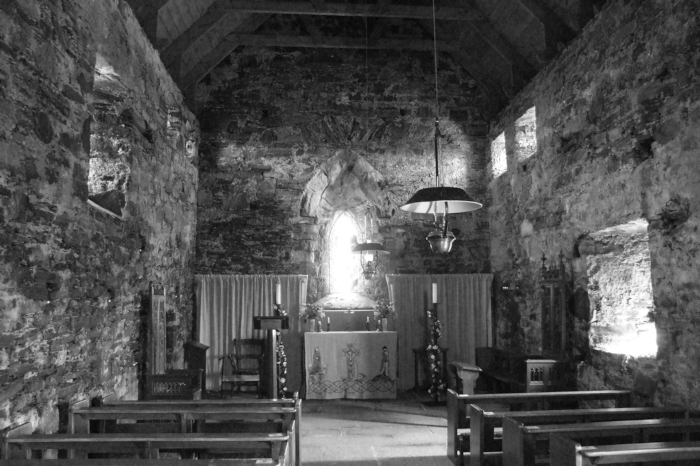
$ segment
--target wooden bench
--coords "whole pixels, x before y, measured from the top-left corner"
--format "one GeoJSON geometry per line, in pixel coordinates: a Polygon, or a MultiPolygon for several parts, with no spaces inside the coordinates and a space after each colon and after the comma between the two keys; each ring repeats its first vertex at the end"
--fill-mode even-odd
{"type": "Polygon", "coordinates": [[[249,398],[204,399],[196,400],[122,400],[118,399],[113,395],[108,395],[102,399],[101,405],[146,405],[155,406],[176,405],[189,404],[198,406],[203,405],[211,406],[216,405],[224,405],[239,404],[248,405],[252,404],[259,405],[294,405],[299,398],[299,392],[295,392],[291,398],[281,398],[271,399],[257,398],[253,399],[249,398]]]}
{"type": "Polygon", "coordinates": [[[541,463],[541,457],[537,456],[537,445],[542,442],[546,443],[544,451],[549,451],[549,440],[551,433],[577,440],[584,439],[595,442],[616,440],[636,442],[648,442],[653,435],[665,435],[674,434],[681,437],[681,440],[689,441],[690,433],[700,433],[700,419],[652,419],[594,422],[570,424],[540,425],[527,426],[511,418],[503,418],[503,466],[517,466],[534,465],[537,461],[541,463]]]}
{"type": "Polygon", "coordinates": [[[281,433],[265,434],[234,433],[224,434],[198,434],[194,433],[182,434],[145,434],[53,434],[25,435],[9,434],[3,437],[2,459],[11,460],[19,449],[25,458],[32,459],[35,451],[43,451],[49,449],[67,450],[69,459],[84,458],[90,453],[117,453],[121,455],[132,455],[149,459],[158,459],[162,449],[186,451],[198,450],[228,452],[242,447],[247,449],[254,448],[267,450],[266,457],[281,465],[289,466],[289,435],[281,433]]]}
{"type": "Polygon", "coordinates": [[[685,408],[675,407],[644,407],[610,408],[576,409],[532,411],[486,411],[473,404],[469,406],[470,434],[470,466],[481,466],[485,464],[501,462],[503,453],[501,441],[502,431],[502,421],[504,417],[509,417],[525,425],[578,423],[623,420],[671,418],[688,418],[690,414],[685,408]]]}
{"type": "Polygon", "coordinates": [[[588,466],[610,464],[621,464],[655,462],[663,461],[664,465],[693,460],[700,461],[700,442],[695,441],[687,442],[661,442],[591,446],[583,446],[578,442],[565,437],[554,434],[550,436],[550,466],[588,466]]]}
{"type": "Polygon", "coordinates": [[[490,394],[460,395],[448,388],[447,395],[447,455],[454,464],[461,464],[469,448],[469,428],[468,405],[473,404],[488,403],[497,404],[507,407],[519,407],[524,405],[541,404],[544,410],[558,403],[576,404],[586,401],[594,401],[609,400],[615,402],[617,407],[625,407],[630,405],[631,391],[625,390],[570,391],[490,394]]]}
{"type": "Polygon", "coordinates": [[[284,432],[289,428],[290,422],[294,420],[290,450],[294,464],[301,465],[300,439],[301,400],[297,398],[293,400],[249,400],[245,402],[228,400],[166,401],[142,401],[118,402],[111,400],[99,407],[88,407],[81,405],[70,410],[69,433],[90,433],[90,421],[100,420],[99,433],[127,433],[150,432],[173,433],[177,432],[218,433],[265,433],[284,432]],[[145,423],[137,421],[160,421],[156,423],[145,423]],[[252,420],[266,422],[250,422],[252,420]],[[79,426],[80,430],[76,430],[75,426],[79,426]]]}
{"type": "Polygon", "coordinates": [[[109,466],[279,466],[279,463],[271,459],[139,459],[135,458],[91,459],[58,459],[54,460],[36,459],[22,459],[0,460],[0,466],[109,466]]]}

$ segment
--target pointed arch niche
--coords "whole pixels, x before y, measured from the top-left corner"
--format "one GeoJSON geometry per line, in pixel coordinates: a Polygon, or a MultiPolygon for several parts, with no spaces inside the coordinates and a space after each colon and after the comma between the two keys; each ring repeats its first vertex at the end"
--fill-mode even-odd
{"type": "MultiPolygon", "coordinates": [[[[364,216],[369,204],[374,221],[374,240],[383,244],[383,236],[381,231],[382,219],[389,218],[390,204],[385,190],[387,185],[385,178],[365,158],[350,150],[345,150],[332,157],[322,164],[305,187],[301,205],[301,217],[313,217],[319,228],[319,254],[315,257],[317,274],[315,288],[311,282],[309,299],[314,300],[341,290],[337,277],[341,272],[338,268],[347,268],[347,256],[335,254],[333,244],[336,243],[335,252],[340,247],[339,242],[347,241],[348,251],[353,247],[351,236],[355,236],[355,241],[364,241],[364,216]],[[353,235],[339,234],[338,228],[354,227],[353,235]]],[[[381,264],[377,276],[370,280],[363,279],[359,265],[359,258],[355,257],[351,264],[351,277],[342,279],[351,281],[347,286],[352,292],[361,293],[374,297],[381,291],[381,285],[385,282],[386,264],[381,264]]]]}

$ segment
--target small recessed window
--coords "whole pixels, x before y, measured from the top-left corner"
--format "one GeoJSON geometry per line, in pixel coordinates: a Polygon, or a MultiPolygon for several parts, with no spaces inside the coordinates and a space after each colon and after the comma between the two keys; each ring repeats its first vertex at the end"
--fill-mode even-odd
{"type": "Polygon", "coordinates": [[[491,150],[492,172],[494,178],[498,177],[507,171],[507,165],[505,141],[505,134],[502,133],[494,139],[491,144],[491,150]]]}
{"type": "Polygon", "coordinates": [[[91,205],[112,216],[122,218],[126,204],[133,144],[129,122],[133,120],[132,111],[124,107],[129,91],[121,82],[119,77],[114,70],[102,57],[98,55],[95,68],[94,87],[94,112],[91,126],[88,183],[88,200],[91,205]]]}
{"type": "Polygon", "coordinates": [[[515,153],[519,163],[528,159],[537,152],[536,125],[536,111],[535,107],[530,107],[521,117],[516,120],[515,127],[515,153]]]}

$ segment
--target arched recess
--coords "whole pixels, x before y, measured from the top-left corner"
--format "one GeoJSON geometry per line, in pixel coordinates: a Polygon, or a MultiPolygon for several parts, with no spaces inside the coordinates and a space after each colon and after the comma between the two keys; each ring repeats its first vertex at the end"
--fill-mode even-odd
{"type": "MultiPolygon", "coordinates": [[[[345,211],[354,218],[362,230],[364,226],[364,217],[368,204],[375,220],[374,241],[383,242],[380,219],[390,217],[391,207],[386,190],[388,184],[383,175],[376,170],[365,158],[350,150],[344,150],[329,159],[320,166],[305,187],[301,202],[301,217],[314,217],[320,233],[319,254],[315,257],[318,273],[316,287],[319,297],[329,293],[330,251],[330,233],[332,224],[345,211]]],[[[368,282],[359,283],[361,290],[354,289],[374,296],[387,273],[381,266],[377,277],[368,282]]]]}

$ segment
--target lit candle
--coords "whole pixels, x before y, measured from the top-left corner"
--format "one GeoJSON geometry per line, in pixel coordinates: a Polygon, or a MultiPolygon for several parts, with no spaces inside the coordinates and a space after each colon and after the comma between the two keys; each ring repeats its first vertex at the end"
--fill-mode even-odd
{"type": "Polygon", "coordinates": [[[432,301],[433,303],[437,303],[438,302],[437,293],[437,283],[432,283],[432,301]]]}
{"type": "Polygon", "coordinates": [[[366,322],[369,323],[370,321],[369,315],[366,319],[366,322]]]}
{"type": "Polygon", "coordinates": [[[279,283],[277,283],[276,288],[276,304],[281,304],[281,284],[279,283]]]}

